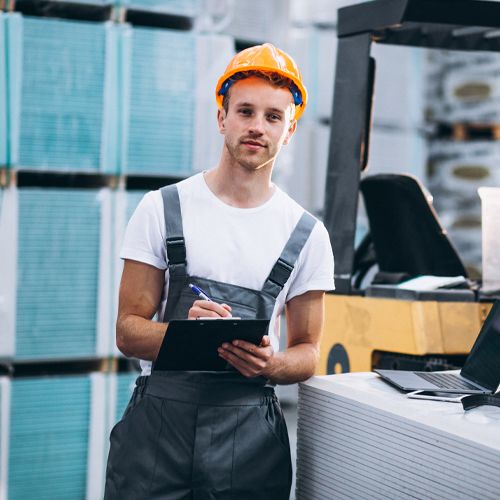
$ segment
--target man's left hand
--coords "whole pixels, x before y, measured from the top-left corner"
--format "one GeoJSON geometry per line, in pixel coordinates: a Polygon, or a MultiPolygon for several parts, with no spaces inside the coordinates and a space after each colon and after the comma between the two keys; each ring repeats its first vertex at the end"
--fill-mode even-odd
{"type": "Polygon", "coordinates": [[[243,375],[247,377],[265,376],[269,376],[270,370],[274,355],[274,350],[271,345],[269,336],[265,335],[262,339],[262,343],[258,346],[249,342],[241,340],[235,340],[231,343],[225,343],[218,349],[219,355],[243,375]]]}

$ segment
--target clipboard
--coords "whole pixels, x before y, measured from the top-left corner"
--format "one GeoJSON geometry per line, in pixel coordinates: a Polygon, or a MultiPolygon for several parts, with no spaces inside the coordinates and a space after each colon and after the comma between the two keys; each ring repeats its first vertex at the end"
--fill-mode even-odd
{"type": "Polygon", "coordinates": [[[230,342],[237,339],[245,340],[257,345],[261,343],[262,337],[268,333],[269,320],[261,319],[211,319],[209,320],[174,320],[170,321],[157,357],[153,365],[153,371],[175,370],[182,371],[221,371],[232,370],[228,363],[218,355],[218,349],[223,342],[230,342]]]}

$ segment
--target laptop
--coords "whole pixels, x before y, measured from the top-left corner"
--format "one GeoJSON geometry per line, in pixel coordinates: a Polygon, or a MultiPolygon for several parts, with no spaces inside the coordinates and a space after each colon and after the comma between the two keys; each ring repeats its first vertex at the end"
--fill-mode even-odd
{"type": "Polygon", "coordinates": [[[389,383],[405,391],[432,391],[467,394],[492,394],[496,391],[500,383],[500,301],[496,301],[490,311],[468,356],[461,370],[446,372],[432,372],[377,369],[373,370],[383,379],[389,383]]]}

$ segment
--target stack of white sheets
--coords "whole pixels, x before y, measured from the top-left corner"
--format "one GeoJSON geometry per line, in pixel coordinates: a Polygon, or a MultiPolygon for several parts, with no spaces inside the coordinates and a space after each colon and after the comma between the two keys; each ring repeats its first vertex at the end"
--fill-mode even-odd
{"type": "Polygon", "coordinates": [[[500,465],[500,407],[484,406],[465,412],[460,403],[408,399],[406,395],[388,385],[372,373],[354,373],[316,377],[300,385],[297,440],[297,500],[318,500],[347,498],[368,499],[438,498],[443,499],[499,499],[498,473],[500,465]]]}

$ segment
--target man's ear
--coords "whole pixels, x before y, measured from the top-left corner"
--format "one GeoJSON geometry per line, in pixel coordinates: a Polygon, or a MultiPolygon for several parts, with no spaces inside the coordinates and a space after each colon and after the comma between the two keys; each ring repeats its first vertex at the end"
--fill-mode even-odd
{"type": "Polygon", "coordinates": [[[223,107],[222,109],[218,109],[217,114],[217,118],[219,130],[220,133],[223,134],[225,133],[225,121],[226,113],[223,107]]]}
{"type": "Polygon", "coordinates": [[[290,142],[291,138],[295,132],[297,126],[297,122],[296,120],[292,120],[288,129],[287,134],[283,143],[285,145],[286,145],[290,142]]]}

